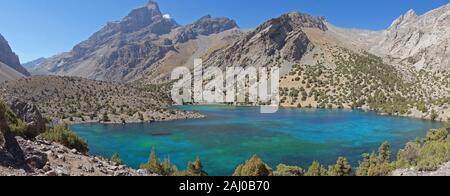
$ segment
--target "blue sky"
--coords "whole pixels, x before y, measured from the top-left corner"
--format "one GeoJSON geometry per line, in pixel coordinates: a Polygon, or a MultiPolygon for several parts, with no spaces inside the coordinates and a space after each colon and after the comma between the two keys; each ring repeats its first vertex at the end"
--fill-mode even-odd
{"type": "MultiPolygon", "coordinates": [[[[120,19],[129,13],[132,9],[145,4],[148,0],[0,0],[0,32],[10,43],[13,49],[19,56],[23,63],[41,57],[48,57],[71,49],[74,45],[87,38],[102,27],[106,22],[120,19]]],[[[422,14],[430,10],[448,3],[450,0],[157,0],[163,13],[170,14],[179,24],[187,24],[205,15],[210,14],[214,16],[226,16],[236,20],[239,25],[244,28],[252,28],[269,19],[291,11],[300,11],[319,16],[325,16],[329,21],[338,26],[378,30],[388,27],[393,20],[410,9],[414,9],[418,14],[422,14]]]]}

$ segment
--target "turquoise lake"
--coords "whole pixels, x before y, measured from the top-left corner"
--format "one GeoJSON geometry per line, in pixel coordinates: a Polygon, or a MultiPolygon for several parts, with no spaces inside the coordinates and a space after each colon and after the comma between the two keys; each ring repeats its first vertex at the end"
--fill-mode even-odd
{"type": "Polygon", "coordinates": [[[151,148],[155,147],[158,154],[161,158],[170,157],[171,161],[181,169],[185,169],[188,160],[195,160],[197,156],[201,158],[205,170],[211,175],[231,175],[236,166],[248,159],[254,154],[258,155],[273,168],[280,163],[305,167],[315,160],[327,165],[334,163],[339,156],[345,156],[356,166],[363,153],[375,151],[385,141],[389,141],[393,148],[393,153],[403,147],[406,142],[420,137],[424,137],[428,129],[440,127],[442,123],[407,118],[384,116],[360,111],[342,110],[282,109],[273,114],[260,114],[258,107],[202,106],[184,106],[179,109],[201,112],[206,115],[207,119],[185,120],[166,122],[118,125],[84,124],[70,126],[75,132],[88,141],[91,154],[110,157],[117,152],[127,165],[136,168],[147,161],[151,148]]]}

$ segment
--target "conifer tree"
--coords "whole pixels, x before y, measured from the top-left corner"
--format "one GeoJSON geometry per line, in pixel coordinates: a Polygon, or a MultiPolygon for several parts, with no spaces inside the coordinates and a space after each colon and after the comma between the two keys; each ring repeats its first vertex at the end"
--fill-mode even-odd
{"type": "Polygon", "coordinates": [[[317,161],[314,161],[305,174],[305,176],[325,176],[329,175],[326,173],[328,172],[326,168],[317,161]]]}
{"type": "Polygon", "coordinates": [[[350,176],[352,173],[352,167],[346,158],[342,157],[339,157],[335,165],[330,167],[328,174],[331,176],[350,176]]]}
{"type": "Polygon", "coordinates": [[[269,166],[262,161],[257,155],[254,155],[251,159],[247,161],[243,164],[238,166],[235,171],[233,175],[234,176],[271,176],[273,175],[272,170],[269,166]]]}

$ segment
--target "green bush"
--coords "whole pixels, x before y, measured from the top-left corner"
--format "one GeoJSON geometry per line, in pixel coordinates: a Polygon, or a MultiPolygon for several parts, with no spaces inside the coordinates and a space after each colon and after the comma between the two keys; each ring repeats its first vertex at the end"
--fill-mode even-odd
{"type": "Polygon", "coordinates": [[[256,155],[254,155],[251,159],[242,164],[237,167],[233,175],[234,176],[272,176],[273,174],[272,169],[265,163],[256,155]]]}
{"type": "Polygon", "coordinates": [[[56,142],[61,144],[71,149],[75,149],[78,151],[82,153],[87,153],[88,151],[88,145],[86,141],[85,141],[76,134],[70,130],[67,126],[63,125],[59,125],[50,129],[44,133],[42,135],[43,138],[49,141],[56,142]]]}
{"type": "Polygon", "coordinates": [[[197,158],[196,161],[192,162],[188,162],[187,170],[185,171],[177,172],[173,175],[178,176],[208,176],[208,173],[203,170],[203,166],[201,161],[200,158],[197,158]]]}
{"type": "Polygon", "coordinates": [[[165,176],[180,175],[180,173],[176,167],[177,166],[175,166],[171,164],[169,159],[165,159],[162,163],[158,157],[154,148],[152,148],[149,158],[148,162],[146,164],[142,164],[140,168],[146,170],[151,173],[160,175],[165,176]]]}
{"type": "Polygon", "coordinates": [[[363,159],[364,160],[360,161],[359,166],[356,171],[356,175],[359,176],[386,176],[390,174],[394,168],[392,167],[390,159],[391,159],[391,156],[390,145],[386,142],[379,147],[378,153],[366,154],[363,155],[363,159]]]}
{"type": "Polygon", "coordinates": [[[431,142],[423,146],[419,154],[419,158],[417,162],[417,169],[421,171],[433,171],[438,169],[438,167],[442,165],[442,164],[450,161],[450,142],[431,142]]]}
{"type": "Polygon", "coordinates": [[[335,165],[334,166],[330,166],[328,173],[329,176],[350,176],[352,173],[352,167],[346,158],[342,157],[339,157],[335,165]]]}
{"type": "Polygon", "coordinates": [[[13,135],[22,137],[29,138],[30,134],[27,133],[27,125],[19,118],[16,115],[4,102],[0,100],[0,112],[5,116],[6,120],[9,130],[13,135]]]}
{"type": "Polygon", "coordinates": [[[311,165],[308,170],[305,174],[305,176],[327,176],[328,174],[328,172],[326,168],[317,161],[314,161],[311,165]]]}
{"type": "Polygon", "coordinates": [[[449,132],[448,131],[446,128],[441,128],[439,129],[433,129],[429,130],[426,136],[426,141],[424,142],[443,142],[447,140],[449,132]]]}
{"type": "Polygon", "coordinates": [[[407,144],[405,148],[399,151],[396,166],[400,168],[413,167],[421,171],[433,171],[439,168],[443,164],[450,161],[450,142],[448,130],[447,128],[443,128],[439,129],[432,129],[428,132],[426,137],[423,141],[419,141],[414,143],[411,142],[407,144]]]}
{"type": "Polygon", "coordinates": [[[273,175],[276,176],[302,176],[305,174],[305,170],[299,167],[295,166],[290,166],[282,164],[281,164],[277,166],[277,170],[273,172],[273,175]]]}
{"type": "Polygon", "coordinates": [[[111,162],[121,165],[123,164],[123,163],[122,159],[121,159],[119,154],[117,153],[115,153],[111,158],[111,162]]]}

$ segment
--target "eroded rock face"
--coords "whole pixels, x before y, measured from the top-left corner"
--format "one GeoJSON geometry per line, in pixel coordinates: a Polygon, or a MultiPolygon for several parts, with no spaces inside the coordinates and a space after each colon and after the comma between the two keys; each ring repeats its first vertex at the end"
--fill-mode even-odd
{"type": "Polygon", "coordinates": [[[226,49],[215,52],[209,58],[205,65],[213,65],[222,67],[231,66],[255,66],[255,67],[279,65],[285,63],[294,63],[299,62],[305,53],[314,47],[303,30],[305,28],[313,28],[326,31],[327,29],[324,18],[319,17],[315,17],[297,12],[293,12],[268,21],[260,26],[255,30],[250,32],[243,38],[234,43],[226,49]]]}
{"type": "Polygon", "coordinates": [[[419,17],[412,9],[394,21],[390,28],[383,33],[381,40],[374,49],[372,50],[381,54],[387,54],[400,59],[405,59],[419,69],[436,70],[450,70],[450,50],[448,49],[450,46],[450,4],[431,11],[419,17]]]}
{"type": "Polygon", "coordinates": [[[41,114],[36,105],[35,105],[31,102],[26,102],[19,99],[13,98],[11,98],[6,100],[7,103],[15,114],[23,121],[27,124],[27,137],[32,138],[33,138],[39,135],[45,131],[46,127],[45,122],[41,114]]]}
{"type": "Polygon", "coordinates": [[[29,76],[30,75],[26,69],[21,66],[18,56],[14,53],[8,43],[4,37],[0,34],[0,62],[1,62],[12,68],[17,71],[27,76],[29,76]]]}
{"type": "Polygon", "coordinates": [[[221,32],[235,28],[239,28],[235,21],[228,18],[220,17],[222,18],[214,18],[209,15],[203,17],[194,23],[181,28],[178,34],[176,35],[175,42],[182,43],[186,42],[192,39],[196,39],[199,35],[207,36],[212,34],[216,34],[221,32]]]}

